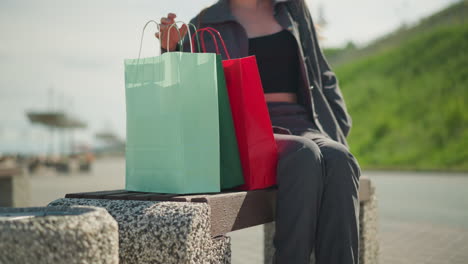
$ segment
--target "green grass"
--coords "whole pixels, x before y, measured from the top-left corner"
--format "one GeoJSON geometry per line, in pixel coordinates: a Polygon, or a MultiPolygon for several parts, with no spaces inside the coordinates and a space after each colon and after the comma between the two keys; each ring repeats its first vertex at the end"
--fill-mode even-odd
{"type": "Polygon", "coordinates": [[[456,25],[460,25],[468,23],[468,0],[463,0],[429,16],[420,20],[416,25],[410,27],[403,25],[397,30],[374,41],[367,46],[359,49],[353,49],[348,47],[329,49],[324,50],[328,60],[335,67],[355,60],[367,56],[399,46],[409,38],[422,33],[432,32],[436,28],[456,25]]]}
{"type": "Polygon", "coordinates": [[[353,128],[348,139],[352,150],[364,168],[408,169],[429,170],[468,170],[468,23],[434,27],[434,30],[426,30],[401,41],[398,45],[376,52],[368,57],[343,64],[336,69],[349,111],[353,119],[353,128]]]}

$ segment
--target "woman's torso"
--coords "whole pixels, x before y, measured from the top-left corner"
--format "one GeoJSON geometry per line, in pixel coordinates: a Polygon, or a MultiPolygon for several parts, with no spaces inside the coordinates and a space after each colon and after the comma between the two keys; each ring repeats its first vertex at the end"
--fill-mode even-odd
{"type": "Polygon", "coordinates": [[[230,0],[230,6],[231,12],[235,16],[236,20],[244,29],[248,37],[249,55],[255,55],[256,57],[261,78],[265,93],[265,98],[267,102],[287,102],[296,103],[299,71],[297,59],[297,47],[294,37],[287,31],[283,29],[273,16],[273,6],[272,1],[264,1],[259,3],[252,0],[250,5],[242,1],[230,0]]]}
{"type": "MultiPolygon", "coordinates": [[[[289,0],[275,0],[273,17],[282,28],[288,30],[294,37],[299,47],[300,85],[297,95],[297,104],[302,105],[306,110],[308,118],[316,124],[321,132],[325,133],[335,140],[346,145],[346,140],[345,136],[349,129],[351,123],[338,89],[328,89],[325,95],[322,85],[321,73],[327,69],[326,61],[321,61],[316,43],[316,39],[312,21],[303,1],[289,0]],[[331,103],[326,99],[331,98],[331,103]]],[[[248,38],[249,34],[233,14],[229,6],[230,0],[219,0],[217,3],[201,11],[191,22],[199,28],[212,27],[219,31],[224,39],[231,58],[237,59],[248,56],[249,50],[248,38]]],[[[326,80],[328,86],[332,87],[337,84],[332,71],[326,80]]],[[[214,43],[207,42],[207,49],[212,52],[216,50],[214,43]]],[[[184,50],[189,50],[189,42],[184,40],[184,50]]],[[[227,52],[221,51],[222,59],[228,59],[227,52]]]]}
{"type": "Polygon", "coordinates": [[[273,15],[273,9],[271,1],[266,1],[261,4],[257,4],[253,9],[244,7],[246,6],[236,7],[235,0],[231,0],[231,10],[237,21],[244,29],[248,37],[248,49],[249,55],[255,55],[270,116],[273,126],[278,126],[287,128],[294,134],[298,135],[309,129],[315,129],[316,127],[307,115],[307,110],[302,106],[297,103],[297,94],[300,83],[299,53],[296,39],[289,31],[282,28],[275,19],[273,15]]]}

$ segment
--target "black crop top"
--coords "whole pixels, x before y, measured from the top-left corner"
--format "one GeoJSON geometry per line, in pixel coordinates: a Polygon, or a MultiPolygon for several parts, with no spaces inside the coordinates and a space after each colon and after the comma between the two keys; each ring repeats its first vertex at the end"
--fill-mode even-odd
{"type": "Polygon", "coordinates": [[[299,73],[298,50],[297,43],[293,35],[285,29],[281,31],[273,34],[253,38],[249,38],[249,55],[256,55],[256,58],[263,87],[264,93],[296,93],[299,86],[299,73]]]}

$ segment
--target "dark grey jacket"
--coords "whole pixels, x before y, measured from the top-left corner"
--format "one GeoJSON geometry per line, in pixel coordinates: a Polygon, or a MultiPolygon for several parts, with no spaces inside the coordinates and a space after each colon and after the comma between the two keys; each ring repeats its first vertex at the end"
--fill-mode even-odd
{"type": "MultiPolygon", "coordinates": [[[[334,140],[347,146],[346,137],[350,131],[351,119],[348,113],[335,75],[331,70],[318,44],[316,31],[309,11],[303,0],[274,0],[274,15],[278,23],[293,34],[297,41],[300,52],[300,64],[303,87],[299,90],[298,101],[307,107],[310,116],[322,132],[334,140]]],[[[228,0],[221,0],[213,5],[201,11],[191,22],[199,28],[212,27],[219,31],[225,42],[231,58],[248,57],[248,37],[244,28],[236,20],[230,10],[228,0]]],[[[213,41],[209,41],[210,35],[205,33],[207,51],[216,52],[213,41]]],[[[184,45],[184,50],[190,50],[187,41],[184,45]]],[[[227,56],[222,52],[223,60],[227,56]]]]}

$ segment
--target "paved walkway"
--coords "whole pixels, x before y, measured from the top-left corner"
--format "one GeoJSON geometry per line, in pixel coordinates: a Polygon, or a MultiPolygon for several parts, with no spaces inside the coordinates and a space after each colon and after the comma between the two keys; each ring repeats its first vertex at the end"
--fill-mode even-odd
{"type": "MultiPolygon", "coordinates": [[[[380,264],[468,264],[468,175],[447,175],[440,173],[366,172],[377,186],[379,200],[381,253],[380,258],[380,264]]],[[[123,159],[98,160],[91,174],[63,175],[49,174],[32,176],[32,205],[40,206],[44,205],[57,198],[63,197],[65,193],[109,189],[121,189],[124,185],[124,175],[125,171],[123,159]]],[[[263,264],[263,226],[259,226],[230,233],[232,240],[233,264],[263,264]]]]}
{"type": "MultiPolygon", "coordinates": [[[[380,264],[468,264],[468,230],[461,228],[455,228],[436,226],[425,223],[418,223],[392,222],[380,227],[380,245],[381,249],[380,260],[380,264]]],[[[233,264],[239,264],[250,263],[255,264],[259,263],[263,264],[263,252],[260,246],[263,242],[263,228],[260,226],[230,233],[232,240],[233,259],[233,264]]]]}
{"type": "Polygon", "coordinates": [[[390,222],[381,227],[381,254],[380,263],[397,264],[413,264],[417,263],[426,264],[439,264],[443,263],[458,264],[468,264],[468,230],[463,228],[447,227],[425,223],[390,222]]]}

